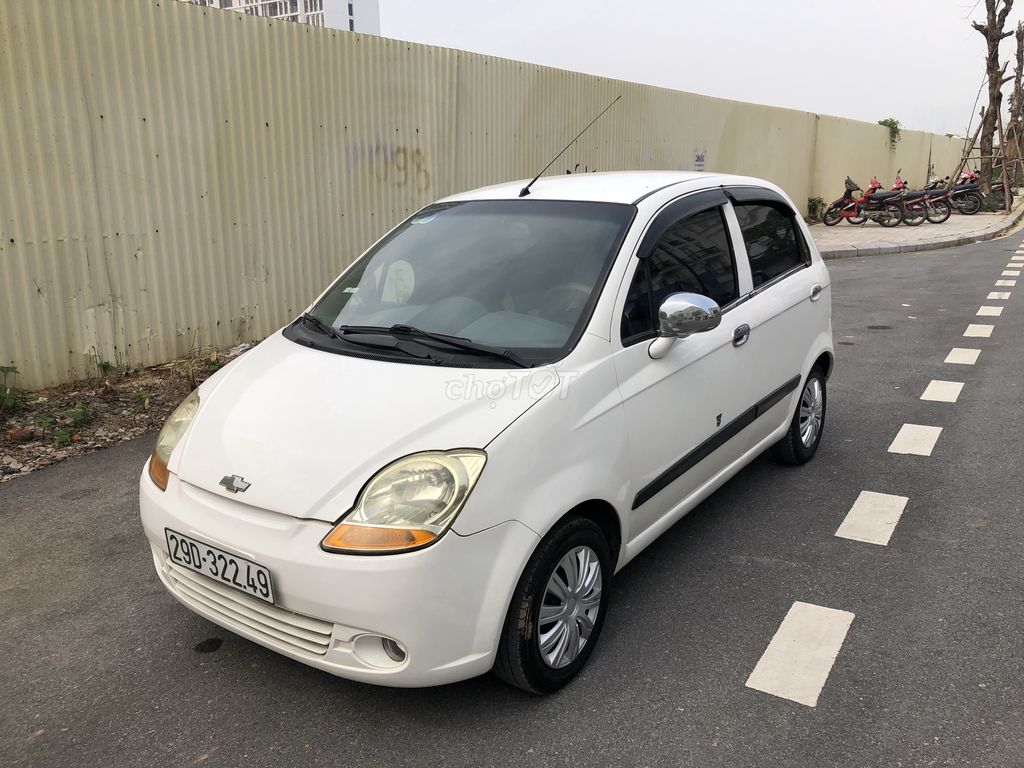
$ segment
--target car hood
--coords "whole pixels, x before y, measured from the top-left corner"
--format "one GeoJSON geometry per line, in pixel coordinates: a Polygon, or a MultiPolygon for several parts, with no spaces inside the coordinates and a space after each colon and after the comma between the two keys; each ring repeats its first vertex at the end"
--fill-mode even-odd
{"type": "Polygon", "coordinates": [[[201,406],[171,467],[182,481],[246,504],[297,517],[334,522],[351,508],[361,487],[383,466],[402,456],[418,451],[484,447],[500,432],[557,385],[558,377],[551,368],[523,370],[473,369],[417,365],[365,359],[308,348],[287,340],[279,332],[253,349],[200,390],[201,406]],[[219,484],[223,477],[237,475],[251,485],[242,493],[232,493],[219,484]]]}

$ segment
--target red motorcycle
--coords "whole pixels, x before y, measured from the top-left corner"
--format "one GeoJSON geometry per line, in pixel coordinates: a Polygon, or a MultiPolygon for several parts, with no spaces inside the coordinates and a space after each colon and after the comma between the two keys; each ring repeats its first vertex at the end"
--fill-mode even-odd
{"type": "MultiPolygon", "coordinates": [[[[980,175],[977,170],[973,171],[968,169],[963,172],[955,185],[951,186],[949,202],[956,210],[965,215],[972,215],[976,213],[983,207],[984,199],[980,190],[980,175]]],[[[931,190],[945,188],[950,180],[950,176],[940,179],[935,179],[927,185],[926,189],[931,190]]],[[[1003,193],[1000,184],[996,184],[993,189],[993,193],[997,200],[997,204],[1001,205],[1003,193]]],[[[1011,201],[1013,193],[1011,189],[1011,201]]]]}
{"type": "MultiPolygon", "coordinates": [[[[974,171],[966,170],[962,173],[960,180],[957,187],[966,186],[971,186],[977,190],[980,196],[980,173],[976,168],[974,171]]],[[[991,195],[996,206],[1001,209],[1004,208],[1004,190],[1001,179],[993,178],[991,186],[991,195]]],[[[1009,192],[1011,206],[1013,203],[1015,194],[1011,185],[1009,192]]],[[[998,164],[994,170],[1000,170],[998,164]]]]}
{"type": "Polygon", "coordinates": [[[904,205],[907,215],[903,221],[911,226],[915,226],[923,222],[925,218],[931,223],[939,224],[948,220],[952,212],[952,206],[949,201],[953,190],[937,189],[911,190],[900,176],[901,168],[897,173],[892,190],[906,192],[904,205]]]}
{"type": "Polygon", "coordinates": [[[845,220],[852,225],[861,225],[870,219],[885,227],[896,227],[904,220],[903,192],[882,192],[882,185],[873,176],[869,188],[858,197],[855,193],[861,191],[860,186],[848,176],[845,181],[846,190],[843,197],[833,202],[825,211],[822,221],[827,226],[834,226],[845,220]]]}

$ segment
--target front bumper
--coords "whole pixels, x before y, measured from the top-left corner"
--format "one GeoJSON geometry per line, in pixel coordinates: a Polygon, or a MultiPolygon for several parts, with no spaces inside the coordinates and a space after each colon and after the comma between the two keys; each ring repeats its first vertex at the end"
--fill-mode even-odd
{"type": "Polygon", "coordinates": [[[140,514],[159,578],[177,600],[214,623],[298,661],[345,678],[382,685],[413,687],[443,684],[475,676],[491,669],[512,592],[539,538],[519,522],[508,522],[466,537],[450,531],[435,544],[413,553],[381,556],[340,555],[323,552],[318,545],[332,526],[319,521],[298,519],[255,508],[181,482],[172,474],[167,490],[162,493],[149,479],[147,466],[140,480],[140,514]],[[273,607],[170,562],[163,530],[167,527],[269,567],[273,577],[276,603],[273,607]],[[399,641],[408,655],[397,663],[381,652],[381,637],[399,641]]]}

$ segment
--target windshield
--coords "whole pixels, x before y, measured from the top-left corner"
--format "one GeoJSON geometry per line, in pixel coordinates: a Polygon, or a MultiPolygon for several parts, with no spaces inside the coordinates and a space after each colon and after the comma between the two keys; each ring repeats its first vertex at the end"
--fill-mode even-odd
{"type": "MultiPolygon", "coordinates": [[[[348,270],[315,305],[309,314],[335,329],[408,326],[420,331],[452,336],[500,350],[510,350],[533,364],[556,361],[569,351],[582,333],[609,268],[634,213],[633,206],[606,203],[516,200],[512,201],[472,201],[431,206],[404,223],[348,270]]],[[[329,340],[338,350],[358,354],[343,338],[329,340]]],[[[445,349],[450,354],[470,354],[465,350],[445,349]]],[[[417,342],[429,345],[433,342],[420,337],[417,342]]]]}

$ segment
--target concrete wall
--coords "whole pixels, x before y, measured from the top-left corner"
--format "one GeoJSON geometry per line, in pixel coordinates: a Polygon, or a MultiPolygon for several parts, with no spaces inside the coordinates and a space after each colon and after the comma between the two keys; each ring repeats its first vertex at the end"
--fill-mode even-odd
{"type": "Polygon", "coordinates": [[[38,387],[95,374],[98,361],[150,366],[204,345],[226,345],[265,336],[302,310],[319,290],[385,230],[427,202],[457,190],[532,175],[617,94],[623,100],[552,169],[694,169],[696,153],[703,153],[706,170],[746,173],[778,182],[801,207],[811,195],[836,198],[848,173],[865,185],[871,173],[888,182],[899,165],[913,182],[923,179],[930,151],[939,171],[949,172],[959,156],[959,142],[909,131],[893,153],[884,127],[806,113],[727,101],[478,55],[284,22],[275,22],[163,0],[3,0],[0,14],[0,363],[19,366],[22,386],[38,387]]]}

